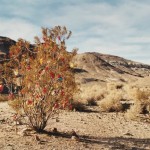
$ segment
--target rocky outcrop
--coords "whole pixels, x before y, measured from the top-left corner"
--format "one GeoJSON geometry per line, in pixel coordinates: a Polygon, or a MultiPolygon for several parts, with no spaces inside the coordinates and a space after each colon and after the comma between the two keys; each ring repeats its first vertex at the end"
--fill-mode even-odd
{"type": "Polygon", "coordinates": [[[0,54],[6,54],[6,56],[9,52],[9,48],[16,43],[15,41],[9,38],[0,36],[0,54]]]}

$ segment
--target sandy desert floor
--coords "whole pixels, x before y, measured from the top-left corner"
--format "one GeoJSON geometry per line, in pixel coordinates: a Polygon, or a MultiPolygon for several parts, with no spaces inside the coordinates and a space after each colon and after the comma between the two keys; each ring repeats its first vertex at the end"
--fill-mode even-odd
{"type": "Polygon", "coordinates": [[[90,112],[64,112],[55,117],[51,119],[46,129],[47,132],[42,134],[38,134],[32,131],[23,136],[21,133],[26,127],[23,125],[19,125],[17,133],[16,134],[14,123],[12,120],[12,117],[14,113],[8,106],[7,102],[1,102],[0,105],[0,150],[42,150],[40,149],[47,150],[150,150],[150,124],[145,122],[141,122],[133,121],[126,120],[123,113],[101,113],[98,107],[94,106],[89,106],[90,112]],[[72,135],[72,131],[75,131],[79,137],[76,141],[72,135]],[[50,132],[56,127],[59,133],[54,133],[50,132]]]}

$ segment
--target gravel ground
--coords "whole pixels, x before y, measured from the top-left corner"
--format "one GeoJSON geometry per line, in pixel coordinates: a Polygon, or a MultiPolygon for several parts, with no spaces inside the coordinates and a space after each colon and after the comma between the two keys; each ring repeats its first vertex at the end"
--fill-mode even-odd
{"type": "Polygon", "coordinates": [[[63,112],[57,116],[52,118],[49,122],[46,128],[46,132],[42,134],[38,134],[32,131],[27,132],[24,125],[19,125],[17,128],[17,132],[13,122],[12,117],[14,113],[9,107],[5,101],[0,104],[0,150],[38,150],[42,149],[47,150],[150,150],[150,124],[145,122],[141,122],[133,121],[126,120],[123,113],[101,113],[98,107],[90,107],[91,112],[63,112]],[[51,132],[55,127],[59,132],[51,132]],[[26,132],[24,135],[24,129],[26,132]]]}

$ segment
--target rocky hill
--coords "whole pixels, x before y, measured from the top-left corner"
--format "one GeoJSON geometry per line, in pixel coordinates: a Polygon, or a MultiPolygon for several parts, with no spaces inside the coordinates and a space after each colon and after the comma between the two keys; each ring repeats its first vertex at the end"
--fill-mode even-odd
{"type": "Polygon", "coordinates": [[[115,81],[119,81],[117,80],[124,81],[133,80],[138,78],[142,78],[150,75],[150,65],[148,65],[136,62],[129,60],[116,56],[105,54],[97,53],[93,52],[89,52],[87,53],[79,54],[74,58],[74,62],[76,65],[76,70],[75,68],[76,76],[77,80],[82,83],[86,82],[97,81],[111,81],[109,80],[115,81]]]}
{"type": "Polygon", "coordinates": [[[6,58],[7,57],[9,52],[9,48],[16,43],[15,41],[9,38],[0,36],[0,62],[2,63],[3,62],[3,58],[6,58]]]}
{"type": "Polygon", "coordinates": [[[4,53],[8,54],[9,52],[9,48],[16,43],[15,41],[9,38],[0,36],[0,53],[4,53]]]}
{"type": "MultiPolygon", "coordinates": [[[[97,81],[105,81],[105,82],[109,80],[119,80],[124,81],[132,79],[141,78],[150,75],[150,65],[148,65],[140,63],[125,59],[121,57],[105,54],[98,53],[92,52],[86,52],[88,53],[78,54],[73,60],[76,65],[75,69],[74,70],[76,73],[76,77],[77,81],[82,83],[86,82],[97,81]]],[[[8,54],[10,46],[14,45],[16,42],[13,40],[7,37],[4,37],[0,36],[0,57],[1,57],[8,54]]]]}

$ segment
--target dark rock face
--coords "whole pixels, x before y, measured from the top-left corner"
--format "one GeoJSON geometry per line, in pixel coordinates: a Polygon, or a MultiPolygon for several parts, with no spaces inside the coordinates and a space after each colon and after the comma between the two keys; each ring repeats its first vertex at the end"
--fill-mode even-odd
{"type": "MultiPolygon", "coordinates": [[[[16,44],[17,43],[13,40],[9,38],[0,36],[0,71],[2,67],[3,69],[3,63],[4,61],[2,60],[6,60],[3,58],[8,58],[9,50],[11,46],[16,44]]],[[[3,94],[8,94],[8,89],[5,85],[4,88],[2,92],[0,93],[3,94]]],[[[1,79],[1,75],[2,71],[0,74],[0,77],[1,79]]]]}
{"type": "Polygon", "coordinates": [[[13,44],[14,46],[16,42],[13,40],[9,38],[0,36],[0,54],[2,55],[6,55],[4,54],[8,55],[9,51],[9,49],[13,44]]]}

